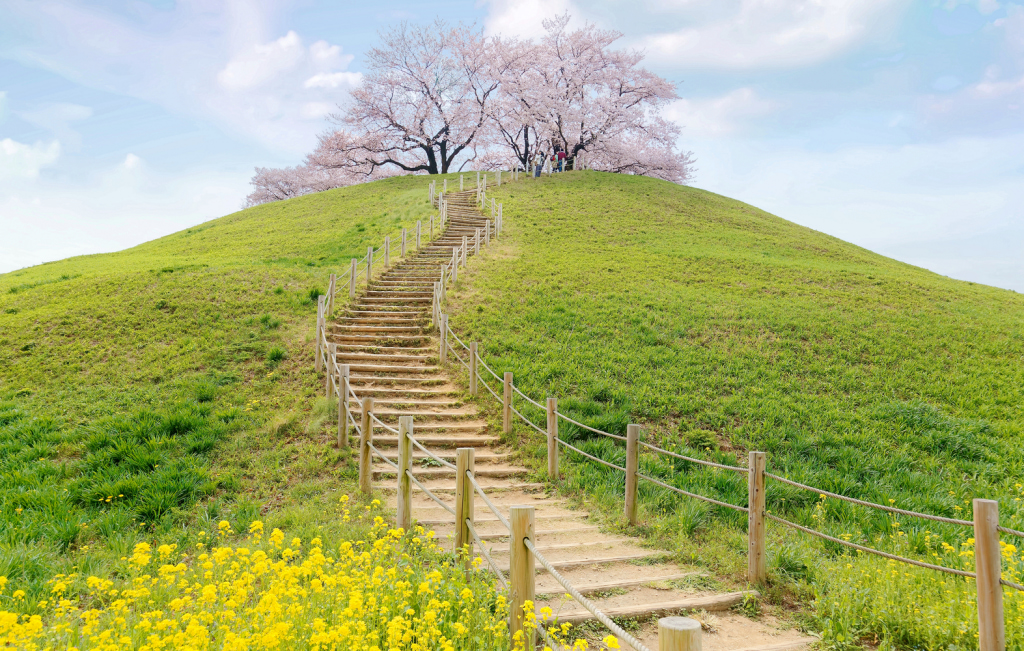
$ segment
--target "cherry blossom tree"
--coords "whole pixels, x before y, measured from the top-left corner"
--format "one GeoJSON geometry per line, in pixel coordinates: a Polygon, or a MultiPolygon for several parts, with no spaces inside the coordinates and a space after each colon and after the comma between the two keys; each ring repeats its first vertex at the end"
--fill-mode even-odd
{"type": "Polygon", "coordinates": [[[247,206],[402,173],[449,173],[470,164],[477,169],[505,168],[512,160],[527,169],[538,147],[550,152],[557,147],[573,157],[585,151],[588,167],[620,173],[643,174],[684,184],[693,174],[693,155],[674,148],[681,129],[660,117],[662,107],[678,97],[672,84],[642,67],[643,53],[612,49],[623,34],[589,25],[570,31],[568,13],[543,22],[547,34],[538,42],[502,37],[485,38],[479,29],[460,25],[452,27],[439,20],[427,27],[403,23],[381,34],[381,45],[369,51],[365,77],[340,113],[331,116],[337,128],[320,136],[318,145],[301,166],[277,170],[257,168],[247,206]]]}

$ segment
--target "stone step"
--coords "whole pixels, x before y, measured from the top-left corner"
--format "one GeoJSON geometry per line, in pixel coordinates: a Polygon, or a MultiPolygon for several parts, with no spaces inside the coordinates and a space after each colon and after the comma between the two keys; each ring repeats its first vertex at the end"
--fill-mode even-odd
{"type": "MultiPolygon", "coordinates": [[[[645,584],[680,580],[695,576],[704,576],[702,572],[679,572],[660,575],[652,575],[645,572],[640,576],[636,576],[635,578],[584,584],[572,584],[583,595],[600,592],[604,592],[616,589],[633,587],[645,584]]],[[[564,587],[558,584],[545,588],[537,585],[536,596],[559,596],[565,592],[564,587]]],[[[545,548],[540,547],[542,554],[545,548]]],[[[492,555],[496,552],[490,551],[492,555]]],[[[538,583],[542,582],[538,578],[538,583]]]]}
{"type": "MultiPolygon", "coordinates": [[[[474,470],[474,476],[480,477],[503,478],[518,477],[528,474],[527,469],[511,466],[501,467],[486,465],[474,470]]],[[[454,477],[456,471],[448,468],[426,468],[413,466],[412,471],[413,476],[422,480],[423,478],[434,479],[441,477],[454,477]]],[[[397,471],[389,466],[375,466],[373,470],[374,477],[394,476],[397,471]]]]}
{"type": "MultiPolygon", "coordinates": [[[[598,601],[597,606],[605,616],[616,618],[632,618],[673,613],[683,610],[705,610],[710,612],[727,610],[742,602],[745,595],[759,596],[756,591],[745,591],[702,596],[697,596],[616,606],[605,606],[598,601]]],[[[559,612],[558,622],[577,624],[594,619],[590,611],[579,609],[559,612]]]]}
{"type": "MultiPolygon", "coordinates": [[[[414,424],[414,429],[417,433],[415,438],[426,446],[453,448],[462,447],[480,447],[494,444],[499,441],[499,437],[482,435],[458,437],[448,436],[425,436],[421,433],[425,430],[423,426],[414,424]]],[[[374,435],[374,445],[381,449],[397,447],[399,437],[391,435],[374,435]]],[[[478,428],[474,424],[473,428],[478,428]]]]}

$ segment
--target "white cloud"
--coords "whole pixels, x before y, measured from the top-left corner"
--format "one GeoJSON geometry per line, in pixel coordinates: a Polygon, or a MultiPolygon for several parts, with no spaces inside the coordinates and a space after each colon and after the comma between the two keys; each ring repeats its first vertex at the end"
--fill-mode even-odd
{"type": "Polygon", "coordinates": [[[139,157],[129,154],[124,160],[104,169],[91,170],[77,178],[48,179],[44,175],[31,184],[0,178],[0,273],[70,256],[120,250],[238,210],[247,189],[251,168],[229,170],[198,167],[182,174],[167,176],[148,170],[139,157]]]}
{"type": "Polygon", "coordinates": [[[47,144],[40,142],[31,145],[22,143],[7,138],[0,141],[0,179],[34,179],[38,177],[41,169],[54,164],[60,156],[61,149],[60,142],[55,140],[47,144]]]}
{"type": "Polygon", "coordinates": [[[305,81],[304,88],[322,88],[355,87],[361,82],[362,78],[361,73],[355,72],[338,72],[336,73],[322,73],[314,75],[305,81]]]}
{"type": "MultiPolygon", "coordinates": [[[[8,0],[3,9],[27,36],[2,45],[3,55],[56,73],[80,85],[128,95],[158,105],[172,112],[211,121],[223,129],[288,156],[299,156],[315,146],[317,132],[326,127],[321,114],[310,118],[309,103],[340,103],[361,77],[346,70],[354,59],[338,45],[319,40],[308,45],[297,31],[276,30],[287,1],[210,3],[203,0],[180,0],[168,8],[156,8],[140,2],[129,12],[67,0],[8,0]]],[[[60,137],[70,145],[75,140],[70,134],[60,137]]]]}
{"type": "Polygon", "coordinates": [[[29,123],[48,131],[71,149],[77,148],[81,141],[81,136],[71,125],[76,122],[84,121],[92,117],[93,111],[91,107],[70,103],[45,103],[31,110],[17,112],[17,116],[29,123]]]}
{"type": "Polygon", "coordinates": [[[772,112],[778,108],[777,103],[760,97],[753,89],[743,87],[717,98],[691,100],[687,99],[676,100],[667,106],[663,112],[663,117],[678,124],[684,128],[684,138],[688,140],[693,137],[719,137],[733,134],[747,126],[752,120],[772,112]]]}
{"type": "Polygon", "coordinates": [[[676,67],[694,67],[718,69],[751,69],[802,66],[819,62],[834,56],[875,33],[906,4],[907,0],[688,0],[666,1],[657,6],[664,11],[678,14],[678,19],[667,22],[689,22],[686,27],[647,36],[640,41],[655,62],[676,67]]]}
{"type": "Polygon", "coordinates": [[[230,60],[217,76],[218,81],[229,90],[245,90],[260,86],[282,73],[292,70],[305,56],[305,49],[297,33],[290,30],[286,35],[267,44],[257,44],[240,53],[230,60]]]}
{"type": "Polygon", "coordinates": [[[499,34],[534,39],[544,35],[542,21],[569,12],[574,18],[579,18],[581,13],[571,0],[487,0],[489,12],[484,22],[485,33],[489,35],[499,34]]]}

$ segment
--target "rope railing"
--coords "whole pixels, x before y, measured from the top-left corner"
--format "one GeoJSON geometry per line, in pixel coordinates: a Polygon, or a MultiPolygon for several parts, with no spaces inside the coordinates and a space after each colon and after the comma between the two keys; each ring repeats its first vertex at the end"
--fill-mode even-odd
{"type": "Polygon", "coordinates": [[[970,521],[926,514],[873,503],[849,497],[814,487],[799,483],[765,471],[764,476],[792,486],[851,503],[888,512],[950,524],[973,527],[974,523],[970,521]]]}
{"type": "Polygon", "coordinates": [[[556,439],[557,443],[584,456],[614,469],[624,472],[626,472],[626,468],[619,466],[590,454],[579,449],[560,438],[556,439]]]}
{"type": "Polygon", "coordinates": [[[573,419],[560,412],[556,411],[556,415],[566,421],[589,431],[609,437],[618,440],[625,441],[626,437],[607,432],[591,427],[573,419]]]}
{"type": "Polygon", "coordinates": [[[502,402],[502,398],[486,384],[482,377],[478,377],[478,381],[500,404],[502,402]]]}
{"type": "Polygon", "coordinates": [[[545,407],[539,403],[533,400],[519,389],[518,387],[513,384],[512,387],[513,391],[519,395],[523,398],[528,402],[543,411],[545,407]]]}
{"type": "Polygon", "coordinates": [[[465,344],[449,326],[448,329],[448,333],[468,352],[470,351],[470,347],[465,344]]]}
{"type": "Polygon", "coordinates": [[[668,484],[650,476],[642,474],[638,472],[637,477],[651,482],[673,491],[687,496],[693,498],[711,503],[720,506],[743,512],[749,512],[749,508],[735,505],[698,494],[692,493],[668,484]]]}
{"type": "Polygon", "coordinates": [[[472,473],[467,471],[467,477],[473,487],[483,500],[488,507],[494,514],[502,525],[508,530],[511,531],[511,525],[507,519],[502,515],[500,511],[487,496],[484,490],[476,480],[472,473]]]}
{"type": "Polygon", "coordinates": [[[406,470],[406,476],[428,496],[446,511],[456,517],[456,513],[454,509],[442,500],[432,491],[424,485],[414,476],[410,470],[406,470]]]}
{"type": "Polygon", "coordinates": [[[530,420],[525,416],[517,409],[514,406],[510,406],[510,410],[516,415],[524,422],[531,427],[542,434],[546,435],[546,430],[539,427],[530,420]]]}
{"type": "Polygon", "coordinates": [[[666,450],[645,442],[638,441],[639,445],[656,452],[668,455],[672,457],[706,466],[732,471],[744,474],[749,472],[748,468],[726,465],[690,457],[666,450]]]}
{"type": "Polygon", "coordinates": [[[368,443],[369,448],[373,454],[374,454],[397,471],[399,471],[399,465],[391,461],[388,457],[375,446],[371,443],[368,443]]]}
{"type": "Polygon", "coordinates": [[[526,538],[522,541],[535,558],[568,593],[597,619],[616,635],[637,651],[650,651],[647,647],[617,625],[614,621],[599,610],[595,604],[585,597],[567,580],[557,571],[537,549],[532,540],[526,538]]]}
{"type": "Polygon", "coordinates": [[[412,436],[409,437],[412,444],[428,456],[427,457],[439,463],[443,466],[455,470],[457,466],[439,457],[433,453],[412,436]]]}
{"type": "Polygon", "coordinates": [[[398,429],[392,427],[386,424],[378,418],[376,414],[370,411],[370,417],[372,421],[373,421],[387,431],[392,433],[398,436],[399,433],[398,429]]]}
{"type": "Polygon", "coordinates": [[[500,569],[492,558],[474,526],[471,519],[467,518],[465,521],[465,525],[477,544],[484,558],[504,589],[508,590],[508,585],[500,569]]]}
{"type": "Polygon", "coordinates": [[[482,358],[478,358],[479,364],[493,376],[495,380],[501,382],[502,378],[495,373],[490,367],[490,366],[486,364],[482,358]]]}

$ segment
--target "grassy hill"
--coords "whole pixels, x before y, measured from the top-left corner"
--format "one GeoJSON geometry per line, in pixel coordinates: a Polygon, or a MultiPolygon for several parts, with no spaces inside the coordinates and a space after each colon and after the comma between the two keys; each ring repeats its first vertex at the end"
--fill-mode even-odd
{"type": "MultiPolygon", "coordinates": [[[[643,423],[646,438],[681,452],[744,466],[746,450],[767,451],[770,472],[855,497],[951,517],[971,519],[971,497],[999,498],[1002,523],[1021,526],[1021,435],[1024,424],[1024,297],[1013,292],[954,280],[886,258],[724,197],[647,178],[588,173],[560,175],[496,189],[490,194],[504,204],[506,235],[501,245],[480,255],[454,295],[453,323],[464,340],[480,340],[491,367],[514,372],[517,385],[534,398],[559,395],[561,408],[593,425],[622,434],[628,421],[643,423]]],[[[773,526],[773,573],[819,598],[820,622],[852,630],[906,644],[962,642],[958,633],[928,639],[928,617],[950,617],[955,600],[943,594],[938,575],[907,573],[912,586],[889,585],[912,610],[915,593],[936,608],[908,614],[879,613],[893,604],[873,598],[879,585],[852,592],[849,587],[877,568],[872,560],[855,566],[836,547],[822,548],[799,535],[773,526]],[[858,593],[832,607],[834,592],[858,593]]],[[[889,516],[770,482],[768,507],[801,523],[871,544],[930,558],[944,541],[960,551],[971,531],[889,516]]],[[[745,569],[744,519],[642,483],[644,527],[663,542],[739,578],[745,569]]],[[[744,506],[746,478],[646,459],[641,468],[677,480],[681,487],[744,506]]],[[[571,466],[569,488],[604,495],[619,508],[622,476],[591,463],[571,466]]],[[[566,433],[594,453],[622,463],[624,447],[570,428],[566,433]]],[[[966,592],[955,617],[973,617],[966,592]]],[[[954,552],[941,561],[958,565],[965,561],[954,552]]]]}
{"type": "Polygon", "coordinates": [[[117,253],[78,257],[0,275],[0,576],[40,598],[47,590],[43,582],[57,570],[77,566],[101,570],[129,552],[143,536],[183,537],[190,524],[202,528],[226,516],[240,532],[262,511],[275,510],[294,527],[318,515],[315,498],[348,476],[348,453],[331,448],[324,426],[326,407],[313,397],[321,383],[312,370],[314,298],[325,290],[328,273],[347,269],[349,258],[364,256],[367,246],[430,213],[423,179],[400,178],[253,208],[117,253]]]}

